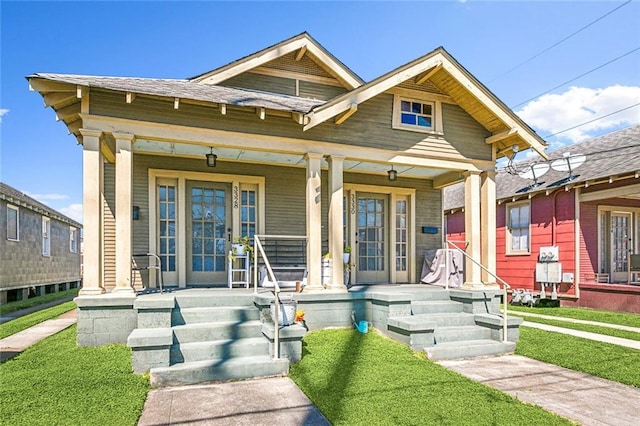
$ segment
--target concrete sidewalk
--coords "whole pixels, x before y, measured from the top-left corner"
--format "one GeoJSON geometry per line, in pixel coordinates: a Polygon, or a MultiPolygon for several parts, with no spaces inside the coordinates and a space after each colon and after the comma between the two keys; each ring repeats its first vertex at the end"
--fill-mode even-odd
{"type": "Polygon", "coordinates": [[[441,361],[440,364],[469,378],[495,388],[511,395],[522,401],[538,405],[552,412],[585,425],[637,426],[640,422],[640,389],[603,379],[517,355],[509,355],[500,357],[449,361],[441,361]]]}
{"type": "Polygon", "coordinates": [[[538,323],[525,321],[521,324],[523,326],[570,335],[596,341],[608,343],[640,350],[640,341],[621,338],[613,336],[604,335],[596,333],[570,329],[538,323]]]}
{"type": "Polygon", "coordinates": [[[284,426],[309,425],[325,426],[330,424],[311,402],[299,389],[292,380],[286,377],[277,377],[242,381],[153,389],[149,393],[138,426],[151,426],[177,424],[220,425],[280,425],[284,426]]]}
{"type": "Polygon", "coordinates": [[[44,339],[63,330],[77,322],[77,310],[74,309],[54,319],[48,320],[0,340],[0,362],[3,362],[19,354],[27,348],[44,339]]]}

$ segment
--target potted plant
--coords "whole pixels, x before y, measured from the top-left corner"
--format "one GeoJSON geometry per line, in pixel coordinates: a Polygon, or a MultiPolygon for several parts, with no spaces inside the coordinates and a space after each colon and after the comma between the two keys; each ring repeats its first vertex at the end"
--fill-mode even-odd
{"type": "Polygon", "coordinates": [[[233,237],[232,248],[229,256],[232,261],[236,260],[237,256],[243,256],[248,253],[252,259],[253,255],[253,248],[251,244],[250,240],[248,236],[241,237],[233,237]]]}
{"type": "Polygon", "coordinates": [[[350,260],[351,247],[348,245],[346,245],[343,250],[343,262],[344,264],[348,264],[350,260]]]}

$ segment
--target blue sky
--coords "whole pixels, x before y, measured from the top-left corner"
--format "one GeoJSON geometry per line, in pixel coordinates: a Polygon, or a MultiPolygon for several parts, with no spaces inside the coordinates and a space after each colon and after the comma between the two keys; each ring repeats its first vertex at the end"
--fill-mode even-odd
{"type": "MultiPolygon", "coordinates": [[[[0,180],[77,219],[81,219],[82,185],[82,150],[51,109],[44,109],[41,95],[29,91],[25,76],[37,72],[170,78],[185,78],[205,72],[305,31],[367,81],[442,46],[504,102],[525,119],[543,137],[614,112],[640,102],[640,49],[640,11],[640,1],[572,2],[478,2],[474,1],[412,2],[162,2],[13,2],[1,0],[0,180]],[[529,59],[596,20],[593,24],[534,59],[529,59]],[[620,5],[617,11],[597,20],[620,5]],[[537,96],[561,85],[541,98],[537,96]],[[586,75],[562,86],[582,74],[586,75]]],[[[552,149],[640,122],[640,105],[547,139],[552,149]]]]}

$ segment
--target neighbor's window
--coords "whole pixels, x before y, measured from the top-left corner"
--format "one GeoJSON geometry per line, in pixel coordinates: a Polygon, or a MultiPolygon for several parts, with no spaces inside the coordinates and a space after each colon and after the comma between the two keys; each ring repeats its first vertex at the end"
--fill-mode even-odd
{"type": "Polygon", "coordinates": [[[73,253],[77,253],[78,234],[78,230],[74,227],[70,227],[70,252],[73,253]]]}
{"type": "Polygon", "coordinates": [[[394,95],[394,102],[392,128],[408,130],[430,133],[436,133],[441,132],[441,122],[437,116],[440,112],[440,101],[436,100],[423,100],[398,95],[394,95]]]}
{"type": "Polygon", "coordinates": [[[42,216],[42,252],[43,256],[50,256],[50,245],[51,233],[50,218],[42,216]]]}
{"type": "Polygon", "coordinates": [[[18,241],[19,239],[19,208],[11,205],[7,205],[7,240],[18,241]]]}
{"type": "Polygon", "coordinates": [[[518,203],[507,206],[507,245],[508,243],[507,252],[511,254],[526,253],[530,252],[529,243],[530,245],[530,202],[518,203]]]}

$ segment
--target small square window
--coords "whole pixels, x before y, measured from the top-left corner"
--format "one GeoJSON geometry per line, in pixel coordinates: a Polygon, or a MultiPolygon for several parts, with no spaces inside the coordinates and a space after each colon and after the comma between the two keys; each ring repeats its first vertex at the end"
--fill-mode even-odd
{"type": "Polygon", "coordinates": [[[409,130],[414,130],[424,132],[436,132],[434,118],[435,103],[420,101],[409,99],[403,99],[396,95],[393,123],[393,127],[409,130]]]}

